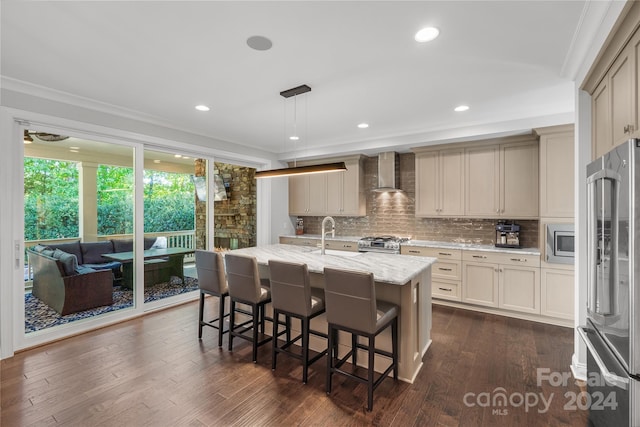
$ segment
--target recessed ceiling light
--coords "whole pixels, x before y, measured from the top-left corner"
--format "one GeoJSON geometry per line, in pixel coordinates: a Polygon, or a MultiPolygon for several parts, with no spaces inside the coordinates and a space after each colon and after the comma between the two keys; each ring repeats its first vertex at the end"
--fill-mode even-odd
{"type": "Polygon", "coordinates": [[[153,162],[157,164],[160,163],[161,163],[161,161],[157,159],[153,160],[153,162]]]}
{"type": "Polygon", "coordinates": [[[363,129],[370,127],[368,123],[361,123],[357,125],[358,128],[363,129]]]}
{"type": "Polygon", "coordinates": [[[292,136],[290,136],[289,139],[293,141],[298,141],[299,139],[299,137],[294,135],[292,136]]]}
{"type": "Polygon", "coordinates": [[[74,153],[78,153],[80,151],[75,149],[70,149],[69,151],[74,153]]]}
{"type": "Polygon", "coordinates": [[[210,108],[208,106],[204,105],[198,105],[194,108],[199,111],[203,111],[205,112],[210,110],[210,108]]]}
{"type": "Polygon", "coordinates": [[[469,106],[465,105],[461,105],[454,108],[454,111],[459,112],[461,112],[469,110],[469,106]]]}
{"type": "Polygon", "coordinates": [[[188,159],[191,157],[185,156],[183,156],[183,159],[188,159]]]}
{"type": "Polygon", "coordinates": [[[174,157],[176,158],[180,158],[183,156],[180,154],[175,154],[174,157]]]}
{"type": "Polygon", "coordinates": [[[425,27],[417,32],[414,37],[417,42],[426,42],[431,41],[438,37],[439,33],[438,29],[434,27],[425,27]]]}
{"type": "Polygon", "coordinates": [[[269,50],[273,45],[270,39],[263,36],[252,36],[247,39],[247,45],[251,48],[255,50],[262,51],[269,50]]]}
{"type": "Polygon", "coordinates": [[[79,147],[73,146],[69,147],[70,149],[79,150],[79,147]]]}

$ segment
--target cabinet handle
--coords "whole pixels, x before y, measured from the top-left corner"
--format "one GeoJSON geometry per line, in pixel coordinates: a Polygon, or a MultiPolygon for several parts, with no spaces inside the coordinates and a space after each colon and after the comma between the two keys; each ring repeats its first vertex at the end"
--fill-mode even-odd
{"type": "Polygon", "coordinates": [[[481,255],[474,255],[471,257],[475,258],[480,259],[485,259],[488,257],[481,255]]]}
{"type": "Polygon", "coordinates": [[[452,292],[453,290],[451,288],[447,288],[439,287],[438,289],[442,291],[452,292]]]}
{"type": "Polygon", "coordinates": [[[496,213],[500,213],[500,209],[496,209],[496,213]]]}
{"type": "Polygon", "coordinates": [[[511,258],[510,260],[512,261],[519,262],[527,262],[527,259],[515,258],[511,258]]]}
{"type": "Polygon", "coordinates": [[[494,270],[495,272],[499,272],[498,268],[494,268],[494,270]]]}
{"type": "Polygon", "coordinates": [[[450,253],[446,253],[440,252],[437,254],[444,256],[449,256],[453,255],[450,253]]]}
{"type": "Polygon", "coordinates": [[[412,253],[419,254],[422,253],[418,250],[410,250],[407,252],[412,253]]]}
{"type": "Polygon", "coordinates": [[[500,271],[501,274],[503,271],[502,267],[499,271],[500,271]]]}
{"type": "Polygon", "coordinates": [[[439,270],[444,271],[452,271],[452,269],[450,268],[443,268],[439,267],[439,270]]]}
{"type": "Polygon", "coordinates": [[[625,126],[624,127],[624,133],[632,133],[634,130],[634,126],[630,124],[625,126]]]}

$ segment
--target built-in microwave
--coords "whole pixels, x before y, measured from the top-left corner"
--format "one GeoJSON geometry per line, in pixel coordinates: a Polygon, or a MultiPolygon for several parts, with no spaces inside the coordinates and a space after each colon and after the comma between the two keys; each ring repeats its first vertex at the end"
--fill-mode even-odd
{"type": "Polygon", "coordinates": [[[573,264],[575,256],[575,236],[574,225],[565,223],[566,224],[546,224],[546,262],[550,263],[573,264]]]}

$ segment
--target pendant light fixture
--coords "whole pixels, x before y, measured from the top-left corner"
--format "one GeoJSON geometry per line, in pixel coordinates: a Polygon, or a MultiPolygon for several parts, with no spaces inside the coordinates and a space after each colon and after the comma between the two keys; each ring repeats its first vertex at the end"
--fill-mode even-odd
{"type": "MultiPolygon", "coordinates": [[[[337,172],[343,172],[347,170],[346,166],[344,162],[327,163],[323,164],[304,166],[297,166],[294,160],[294,166],[287,168],[257,171],[254,178],[269,178],[273,177],[297,175],[318,173],[337,172]]],[[[286,98],[294,97],[294,115],[293,134],[289,139],[293,140],[296,144],[299,139],[297,131],[297,96],[312,91],[308,85],[302,85],[297,87],[280,92],[280,95],[286,98]]]]}

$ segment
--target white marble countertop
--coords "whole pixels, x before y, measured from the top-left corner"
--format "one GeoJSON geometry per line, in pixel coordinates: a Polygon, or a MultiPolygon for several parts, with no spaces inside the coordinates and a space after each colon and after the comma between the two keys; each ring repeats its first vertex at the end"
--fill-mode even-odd
{"type": "Polygon", "coordinates": [[[267,265],[270,259],[274,259],[295,262],[303,262],[307,264],[310,273],[323,273],[324,267],[329,267],[372,272],[376,281],[398,285],[404,285],[436,262],[437,258],[425,257],[411,257],[392,254],[385,254],[369,252],[351,252],[327,250],[325,255],[320,255],[319,248],[280,244],[239,249],[225,253],[234,253],[256,257],[259,264],[267,265]]]}
{"type": "Polygon", "coordinates": [[[488,245],[464,243],[432,241],[420,240],[411,240],[401,245],[404,246],[427,247],[431,248],[454,249],[470,250],[501,253],[510,253],[539,256],[541,251],[537,248],[504,248],[496,247],[493,245],[488,245]]]}
{"type": "MultiPolygon", "coordinates": [[[[539,256],[541,251],[537,248],[502,248],[491,245],[474,244],[470,243],[447,242],[420,240],[410,240],[400,246],[410,246],[436,248],[449,249],[471,250],[491,252],[502,253],[509,253],[539,256]]],[[[345,241],[357,243],[361,238],[357,236],[336,236],[334,237],[326,237],[325,240],[345,241]]],[[[284,235],[280,237],[295,238],[301,238],[320,239],[321,235],[309,234],[302,235],[284,235]]]]}

